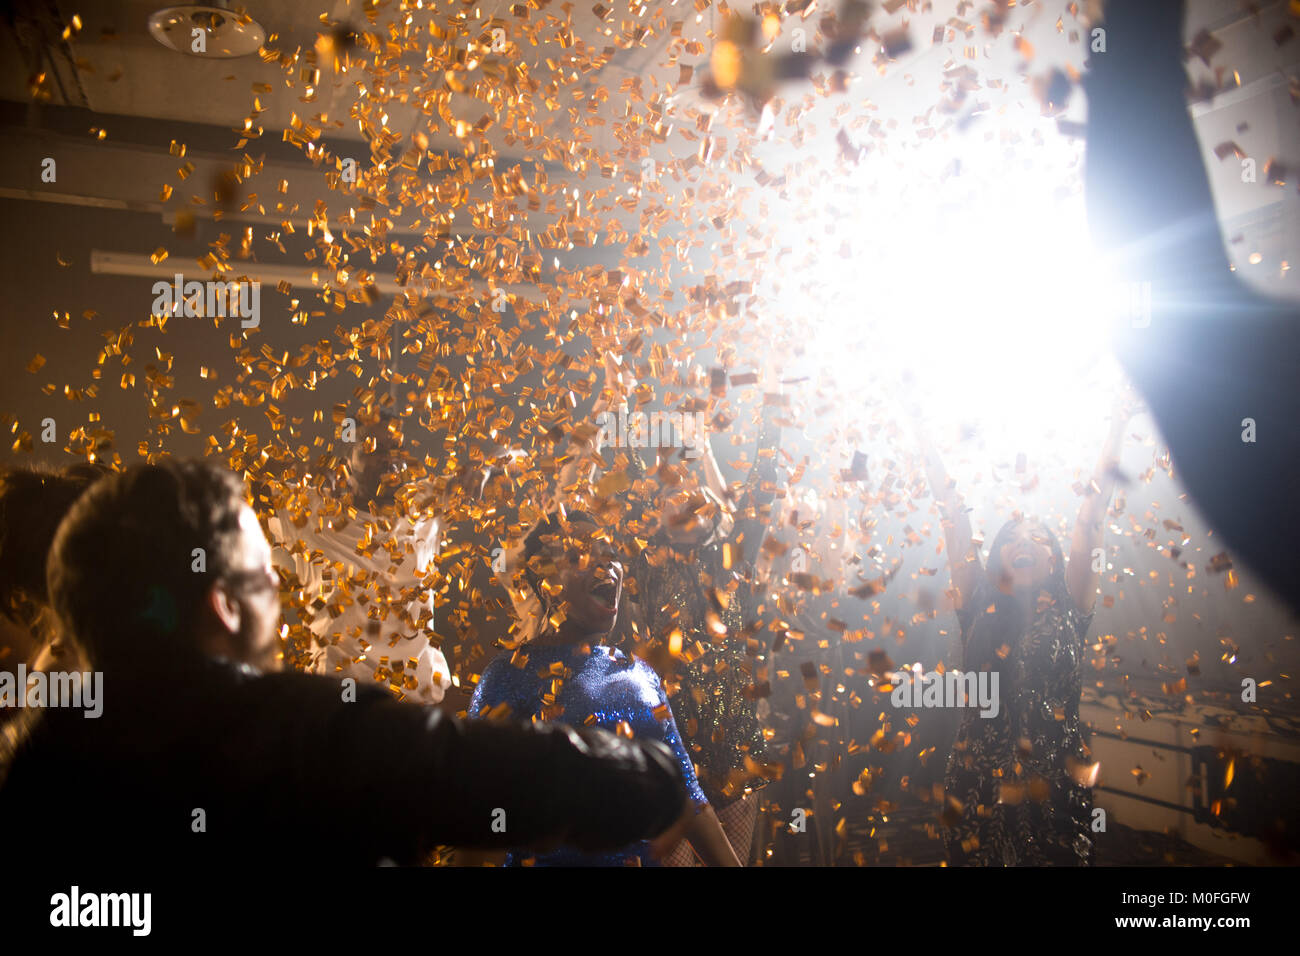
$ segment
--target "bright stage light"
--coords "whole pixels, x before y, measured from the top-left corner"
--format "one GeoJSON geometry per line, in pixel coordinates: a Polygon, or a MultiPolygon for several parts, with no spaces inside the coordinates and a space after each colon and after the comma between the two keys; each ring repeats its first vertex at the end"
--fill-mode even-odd
{"type": "Polygon", "coordinates": [[[1121,375],[1110,354],[1109,331],[1117,303],[1114,288],[1105,281],[1090,244],[1078,173],[1081,149],[1053,133],[1053,138],[1012,150],[1001,145],[1001,137],[962,137],[908,154],[902,162],[868,158],[850,178],[830,180],[778,228],[782,244],[815,250],[807,269],[773,273],[763,290],[792,327],[788,346],[803,353],[790,370],[822,394],[806,406],[830,410],[812,416],[810,439],[839,434],[868,419],[872,406],[895,418],[906,401],[899,384],[908,373],[915,383],[910,391],[938,440],[974,434],[979,456],[989,464],[1014,461],[1024,453],[1040,465],[1063,470],[1092,466],[1121,375]]]}

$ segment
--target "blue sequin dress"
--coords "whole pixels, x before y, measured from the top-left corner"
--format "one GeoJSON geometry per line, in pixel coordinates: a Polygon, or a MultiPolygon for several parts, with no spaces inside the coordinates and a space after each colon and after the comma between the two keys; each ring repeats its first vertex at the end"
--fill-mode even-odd
{"type": "MultiPolygon", "coordinates": [[[[607,646],[578,644],[548,646],[526,645],[519,654],[528,657],[521,667],[512,662],[511,652],[497,657],[484,670],[467,711],[471,718],[507,704],[514,719],[540,719],[545,702],[546,718],[574,726],[594,725],[612,731],[625,721],[635,736],[658,740],[670,747],[681,765],[691,799],[697,806],[707,802],[679,733],[659,674],[647,663],[607,646]]],[[[643,841],[613,853],[591,854],[565,848],[541,854],[511,852],[506,865],[518,865],[530,858],[536,866],[595,866],[658,865],[648,852],[649,843],[643,841]]]]}

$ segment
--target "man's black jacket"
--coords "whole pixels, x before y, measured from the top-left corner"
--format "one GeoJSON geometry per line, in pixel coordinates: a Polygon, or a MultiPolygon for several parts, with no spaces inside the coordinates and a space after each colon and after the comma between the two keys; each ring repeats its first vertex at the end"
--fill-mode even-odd
{"type": "Polygon", "coordinates": [[[0,793],[6,860],[42,866],[79,861],[101,865],[163,863],[179,866],[288,865],[371,865],[384,859],[411,864],[437,844],[486,848],[564,843],[587,849],[611,849],[662,833],[685,807],[681,773],[667,748],[655,743],[626,740],[595,729],[455,720],[426,707],[393,700],[380,690],[357,687],[356,702],[344,702],[339,680],[294,673],[264,674],[212,661],[166,676],[103,675],[103,716],[87,719],[80,710],[47,709],[12,757],[0,793]]]}

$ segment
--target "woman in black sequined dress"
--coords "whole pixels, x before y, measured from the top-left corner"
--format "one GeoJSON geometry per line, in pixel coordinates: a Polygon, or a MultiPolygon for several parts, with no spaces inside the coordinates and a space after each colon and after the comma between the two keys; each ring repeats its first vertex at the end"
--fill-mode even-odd
{"type": "MultiPolygon", "coordinates": [[[[733,523],[716,494],[699,489],[670,496],[655,509],[658,529],[628,569],[637,590],[635,601],[640,625],[651,639],[668,640],[673,631],[680,631],[683,664],[678,671],[678,689],[672,700],[687,747],[699,767],[701,784],[741,859],[748,858],[758,809],[752,793],[767,782],[749,769],[764,754],[765,742],[756,693],[759,644],[753,637],[757,601],[752,564],[766,518],[757,517],[771,501],[775,467],[773,457],[779,431],[771,414],[767,414],[757,445],[757,458],[743,492],[737,519],[733,523]]],[[[726,492],[710,449],[702,450],[708,486],[726,492]]],[[[668,864],[689,865],[691,861],[681,853],[669,857],[668,864]]],[[[633,476],[644,476],[645,467],[634,455],[633,476]]]]}
{"type": "Polygon", "coordinates": [[[951,862],[960,865],[1088,865],[1092,862],[1091,791],[1084,785],[1089,762],[1080,727],[1079,705],[1086,652],[1085,637],[1092,615],[1079,610],[1065,583],[1063,554],[1055,536],[1039,522],[1023,519],[1006,523],[995,540],[987,569],[968,602],[958,611],[963,647],[962,671],[999,672],[1000,707],[993,718],[974,708],[965,709],[944,778],[952,825],[944,833],[951,862]]]}
{"type": "Polygon", "coordinates": [[[638,589],[636,603],[642,625],[649,636],[662,638],[680,630],[683,664],[677,671],[678,689],[671,700],[693,760],[699,765],[701,784],[727,829],[739,856],[748,856],[754,818],[754,802],[747,794],[766,782],[745,770],[747,758],[757,760],[762,756],[765,743],[754,692],[758,662],[746,626],[754,621],[752,586],[739,555],[729,568],[723,554],[723,542],[703,531],[705,540],[675,540],[665,533],[656,536],[629,569],[638,589]]]}
{"type": "Polygon", "coordinates": [[[1079,708],[1087,652],[1086,637],[1104,564],[1103,525],[1114,484],[1123,429],[1133,410],[1118,404],[1108,440],[1076,520],[1068,562],[1054,534],[1040,522],[1019,517],[1003,526],[994,540],[985,568],[973,543],[970,522],[936,452],[926,447],[926,468],[931,490],[939,500],[961,633],[963,671],[998,673],[999,706],[991,717],[965,707],[945,774],[944,840],[953,865],[1000,866],[1088,866],[1094,861],[1091,787],[1097,772],[1083,739],[1079,708]]]}

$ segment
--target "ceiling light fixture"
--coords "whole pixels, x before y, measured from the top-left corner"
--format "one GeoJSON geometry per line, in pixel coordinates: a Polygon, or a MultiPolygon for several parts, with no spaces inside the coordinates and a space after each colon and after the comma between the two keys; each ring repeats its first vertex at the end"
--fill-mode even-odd
{"type": "Polygon", "coordinates": [[[205,58],[232,58],[245,56],[255,53],[265,41],[265,32],[259,24],[246,15],[239,15],[230,10],[225,0],[215,0],[210,4],[172,6],[155,12],[149,19],[149,32],[159,43],[174,51],[205,58]]]}

